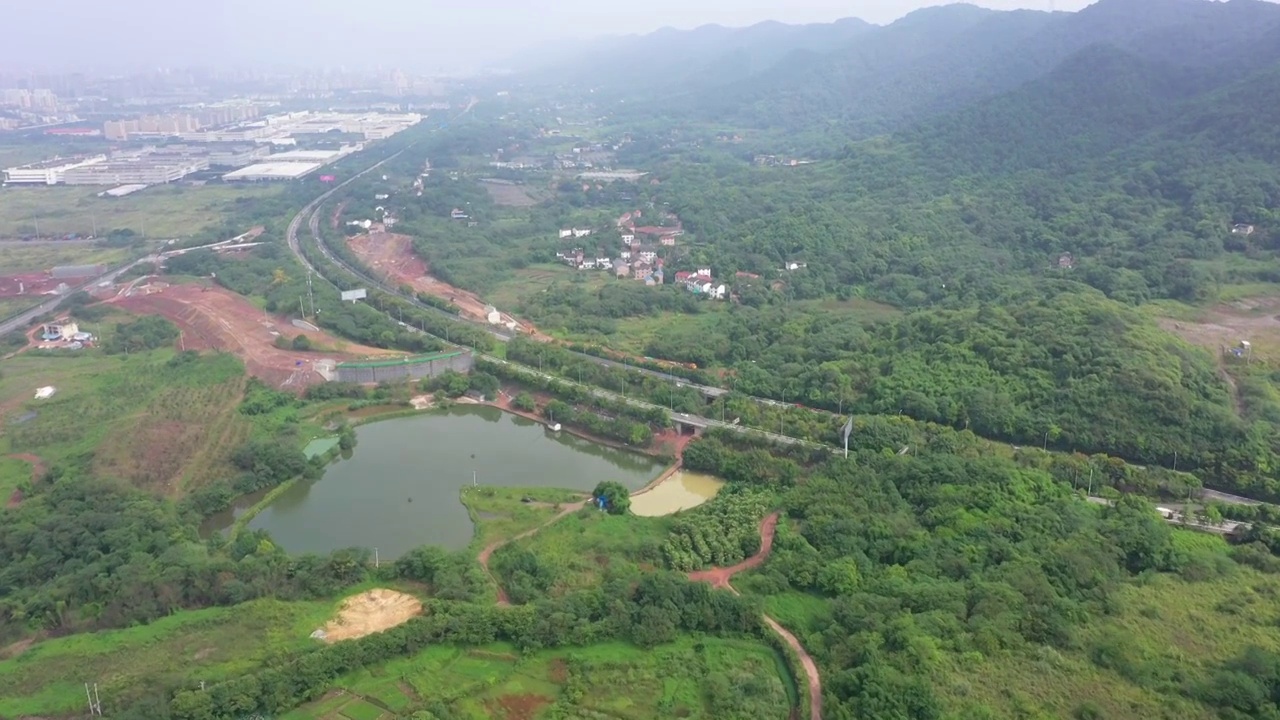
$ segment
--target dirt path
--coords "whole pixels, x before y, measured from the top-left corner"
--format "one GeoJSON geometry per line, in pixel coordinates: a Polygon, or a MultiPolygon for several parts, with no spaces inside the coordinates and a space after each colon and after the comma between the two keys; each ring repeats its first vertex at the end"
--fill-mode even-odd
{"type": "MultiPolygon", "coordinates": [[[[737,595],[738,591],[729,583],[735,574],[758,566],[764,562],[771,552],[779,515],[776,511],[763,519],[760,525],[761,548],[755,555],[731,567],[692,572],[687,577],[692,581],[709,582],[713,587],[725,589],[737,595]]],[[[822,694],[820,676],[815,662],[795,636],[768,615],[763,615],[764,622],[776,634],[796,653],[806,674],[811,709],[810,720],[821,720],[822,694]]]]}
{"type": "Polygon", "coordinates": [[[497,606],[510,606],[509,599],[497,577],[493,574],[489,567],[489,560],[495,551],[509,543],[529,537],[546,527],[585,507],[587,500],[563,506],[560,512],[540,525],[509,538],[492,542],[481,551],[478,557],[479,562],[487,575],[493,580],[498,590],[497,606]]]}
{"type": "Polygon", "coordinates": [[[689,574],[689,580],[697,582],[709,582],[713,587],[731,589],[730,582],[732,576],[743,571],[757,567],[766,560],[771,551],[777,523],[779,518],[779,512],[774,512],[763,519],[760,525],[761,547],[759,551],[751,557],[730,567],[724,568],[712,568],[708,570],[696,571],[689,574]]]}
{"type": "Polygon", "coordinates": [[[810,720],[821,720],[822,694],[820,676],[816,664],[797,639],[788,631],[768,615],[763,615],[764,622],[797,653],[806,674],[811,709],[810,720]]]}

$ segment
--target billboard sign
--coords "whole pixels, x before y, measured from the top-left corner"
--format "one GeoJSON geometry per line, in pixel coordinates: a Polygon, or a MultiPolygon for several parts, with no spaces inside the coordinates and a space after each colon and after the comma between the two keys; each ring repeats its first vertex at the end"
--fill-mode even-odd
{"type": "Polygon", "coordinates": [[[358,300],[367,298],[367,290],[364,288],[341,291],[341,300],[345,302],[346,301],[356,302],[358,300]]]}
{"type": "Polygon", "coordinates": [[[321,175],[319,178],[320,181],[326,183],[332,183],[336,181],[336,175],[321,175]]]}

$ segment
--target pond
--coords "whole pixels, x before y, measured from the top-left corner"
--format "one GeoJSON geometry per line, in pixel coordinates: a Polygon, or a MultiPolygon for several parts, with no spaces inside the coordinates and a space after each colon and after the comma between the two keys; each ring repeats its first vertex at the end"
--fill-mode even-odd
{"type": "Polygon", "coordinates": [[[654,517],[667,515],[695,507],[714,497],[725,484],[723,480],[710,475],[681,470],[674,473],[648,491],[632,497],[630,509],[634,515],[646,517],[654,517]]]}
{"type": "MultiPolygon", "coordinates": [[[[351,546],[377,548],[382,559],[392,559],[420,545],[439,545],[449,549],[464,548],[473,537],[473,525],[460,499],[460,489],[474,480],[481,485],[567,488],[590,491],[602,480],[615,480],[633,490],[643,487],[663,470],[663,465],[654,458],[593,443],[565,433],[551,433],[542,424],[489,407],[460,406],[419,415],[366,424],[357,428],[357,445],[352,457],[330,466],[320,480],[298,483],[283,493],[247,524],[247,528],[268,530],[277,544],[291,553],[324,552],[351,546]]],[[[205,526],[206,531],[222,531],[263,496],[257,493],[238,500],[236,508],[211,518],[205,526]]]]}

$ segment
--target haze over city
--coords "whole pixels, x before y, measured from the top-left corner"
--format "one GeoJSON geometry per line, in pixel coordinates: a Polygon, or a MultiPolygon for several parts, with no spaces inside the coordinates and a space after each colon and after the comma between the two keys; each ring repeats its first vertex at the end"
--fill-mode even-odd
{"type": "MultiPolygon", "coordinates": [[[[355,4],[344,0],[215,0],[194,11],[156,0],[105,4],[82,0],[54,0],[36,3],[13,3],[3,11],[7,26],[18,29],[0,47],[0,64],[12,69],[125,71],[193,65],[234,66],[343,66],[355,68],[398,67],[416,71],[451,70],[483,63],[499,63],[518,50],[576,38],[647,33],[666,26],[686,29],[708,24],[743,26],[768,20],[790,23],[828,22],[854,16],[873,23],[888,23],[913,10],[942,3],[925,0],[866,0],[854,3],[837,0],[796,0],[785,3],[744,3],[733,0],[703,0],[693,3],[670,0],[603,6],[583,0],[494,0],[472,6],[436,0],[421,3],[404,0],[372,0],[355,4]]],[[[1089,4],[1084,0],[983,0],[975,4],[996,9],[1077,10],[1089,4]]]]}

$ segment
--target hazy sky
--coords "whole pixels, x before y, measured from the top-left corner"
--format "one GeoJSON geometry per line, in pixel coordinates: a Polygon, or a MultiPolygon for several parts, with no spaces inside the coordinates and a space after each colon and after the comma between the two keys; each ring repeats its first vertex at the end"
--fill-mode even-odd
{"type": "MultiPolygon", "coordinates": [[[[456,66],[503,58],[520,48],[568,38],[648,32],[666,26],[689,28],[711,23],[740,27],[768,19],[791,23],[827,22],[850,15],[882,25],[920,7],[945,3],[934,0],[649,0],[634,2],[603,0],[255,0],[113,0],[0,0],[0,17],[7,29],[0,47],[0,69],[99,69],[105,71],[141,67],[177,67],[194,64],[242,66],[279,64],[430,69],[444,65],[456,66]]],[[[980,0],[975,4],[1002,9],[1022,7],[1049,9],[1052,0],[980,0]]],[[[1078,10],[1091,0],[1055,0],[1057,10],[1078,10]]]]}

